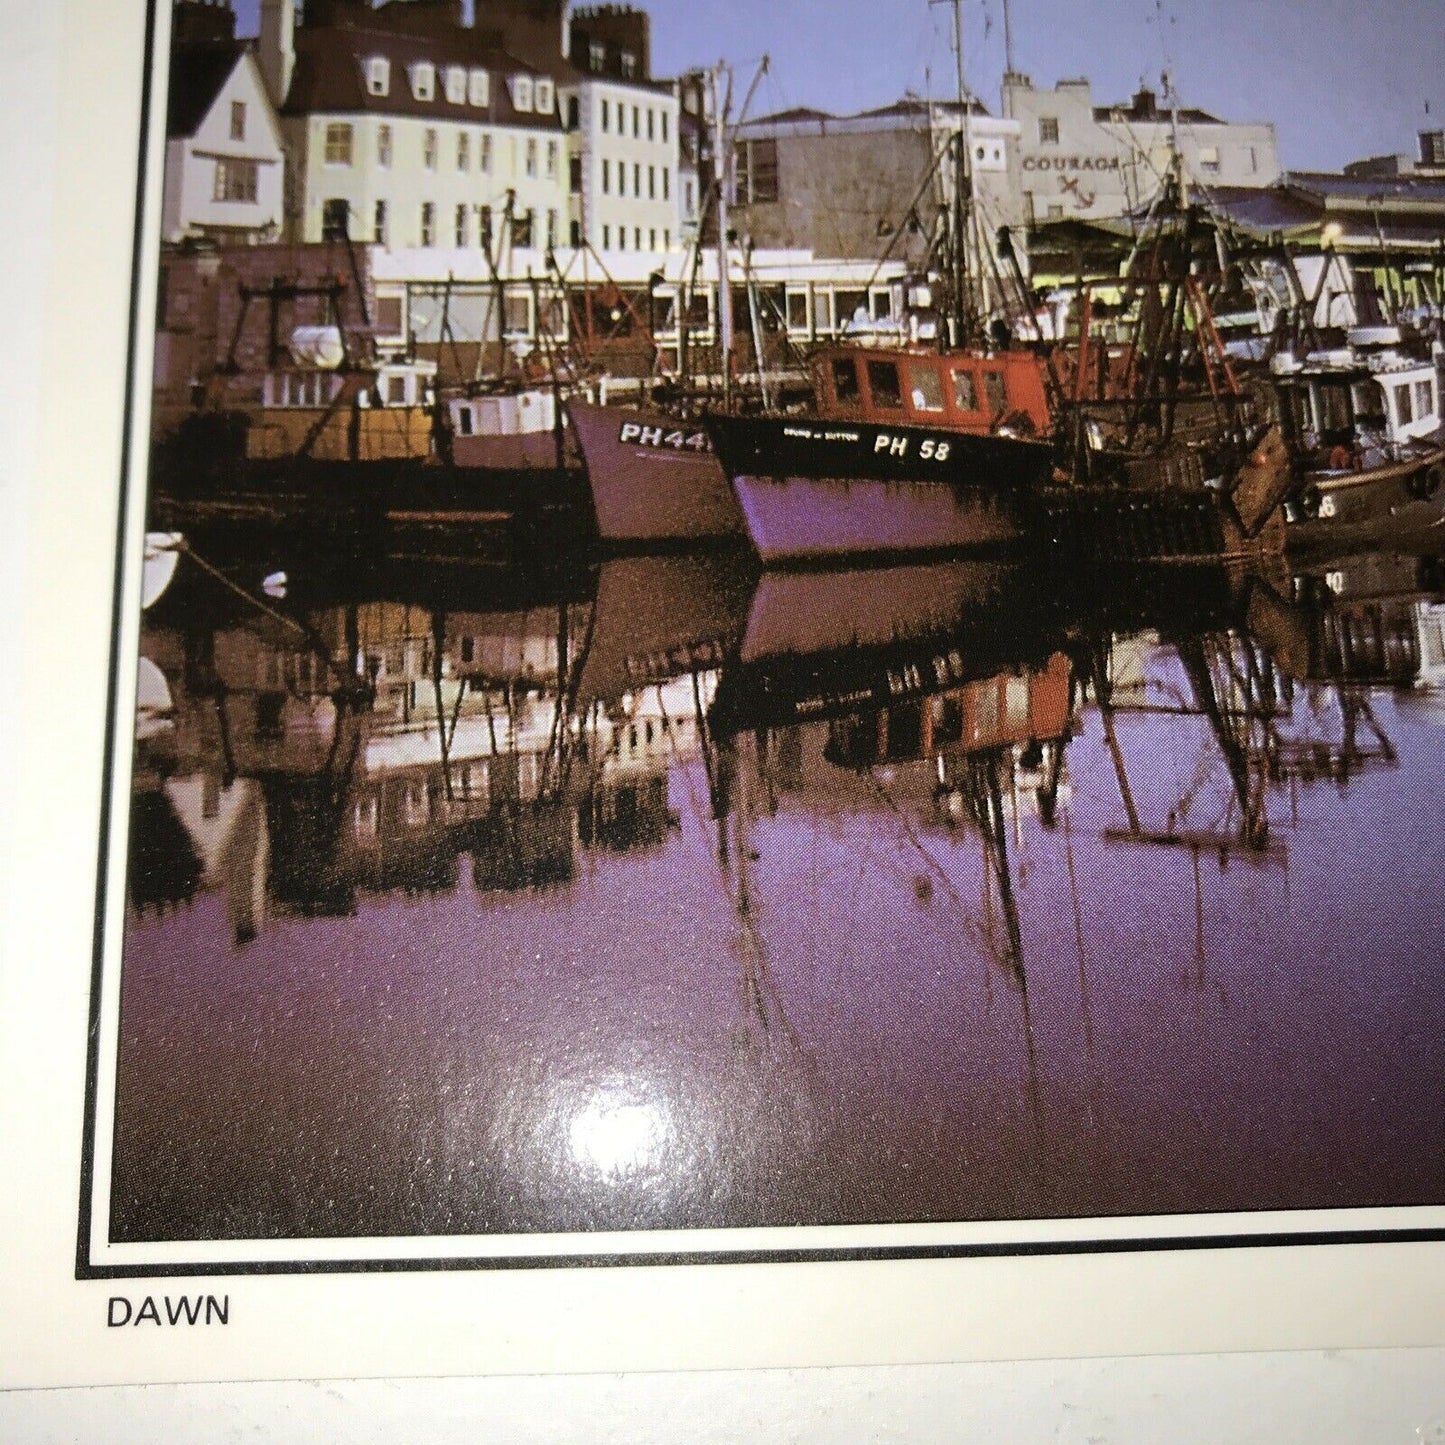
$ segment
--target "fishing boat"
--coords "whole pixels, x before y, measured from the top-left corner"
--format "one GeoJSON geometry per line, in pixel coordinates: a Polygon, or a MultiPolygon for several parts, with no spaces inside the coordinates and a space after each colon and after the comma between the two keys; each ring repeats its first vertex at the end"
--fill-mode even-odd
{"type": "Polygon", "coordinates": [[[1029,534],[1034,499],[1053,474],[1054,448],[1039,442],[907,424],[782,417],[719,416],[709,417],[706,425],[741,507],[753,545],[766,566],[849,557],[996,548],[1019,542],[1029,534]]]}
{"type": "Polygon", "coordinates": [[[1305,549],[1351,547],[1394,539],[1445,525],[1445,427],[1441,406],[1441,356],[1410,351],[1399,328],[1387,325],[1355,328],[1342,348],[1276,356],[1271,368],[1282,419],[1291,436],[1296,456],[1297,484],[1285,508],[1291,544],[1305,549]]]}
{"type": "Polygon", "coordinates": [[[669,543],[735,539],[745,536],[744,518],[706,430],[699,422],[657,409],[601,406],[575,399],[567,404],[567,413],[584,460],[600,539],[607,545],[631,548],[669,543]]]}

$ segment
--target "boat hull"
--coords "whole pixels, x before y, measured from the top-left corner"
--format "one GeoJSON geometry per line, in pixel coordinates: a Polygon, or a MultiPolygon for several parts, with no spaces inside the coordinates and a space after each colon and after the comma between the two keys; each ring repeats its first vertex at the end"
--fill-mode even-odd
{"type": "Polygon", "coordinates": [[[862,478],[740,475],[733,482],[754,548],[765,565],[878,555],[995,548],[1018,541],[1026,533],[1019,507],[1010,498],[982,489],[962,488],[938,482],[901,482],[862,478]]]}
{"type": "Polygon", "coordinates": [[[705,432],[695,423],[683,423],[660,412],[637,408],[603,407],[573,401],[567,408],[587,470],[600,541],[616,546],[633,547],[742,538],[745,522],[733,492],[705,432]]]}
{"type": "Polygon", "coordinates": [[[708,426],[732,481],[754,546],[766,565],[853,557],[994,548],[1018,541],[1028,533],[1031,494],[1052,475],[1052,450],[1044,445],[1010,438],[962,434],[939,429],[822,420],[717,417],[708,426]]]}
{"type": "Polygon", "coordinates": [[[1328,472],[1311,474],[1302,490],[1285,505],[1289,546],[1302,550],[1338,549],[1406,539],[1434,530],[1445,529],[1445,446],[1392,465],[1359,472],[1328,472]]]}
{"type": "MultiPolygon", "coordinates": [[[[457,467],[505,471],[553,470],[559,467],[559,444],[555,433],[550,430],[516,434],[455,436],[452,441],[452,460],[457,467]]],[[[566,468],[578,465],[576,450],[565,435],[561,444],[561,467],[566,468]]]]}

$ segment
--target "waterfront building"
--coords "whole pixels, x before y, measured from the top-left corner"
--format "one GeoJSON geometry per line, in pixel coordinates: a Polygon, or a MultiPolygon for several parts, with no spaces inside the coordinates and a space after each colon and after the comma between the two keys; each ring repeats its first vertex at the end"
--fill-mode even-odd
{"type": "MultiPolygon", "coordinates": [[[[1264,241],[1287,239],[1295,253],[1293,268],[1307,295],[1316,298],[1314,323],[1322,328],[1346,328],[1370,321],[1377,314],[1413,313],[1421,322],[1438,317],[1445,288],[1445,174],[1370,175],[1291,171],[1266,190],[1226,186],[1211,193],[1210,204],[1238,232],[1264,241]]],[[[1261,325],[1268,331],[1279,308],[1291,304],[1292,284],[1276,260],[1254,263],[1270,283],[1262,291],[1261,325]]]]}
{"type": "Polygon", "coordinates": [[[1414,155],[1401,153],[1363,159],[1344,166],[1344,174],[1353,179],[1387,178],[1399,176],[1417,176],[1425,178],[1445,178],[1445,130],[1423,130],[1417,133],[1417,149],[1414,155]]]}
{"type": "Polygon", "coordinates": [[[556,76],[499,48],[494,31],[463,25],[460,3],[440,0],[393,0],[374,9],[363,0],[312,0],[299,25],[295,0],[262,0],[259,58],[280,115],[293,173],[286,214],[288,236],[301,242],[347,239],[383,246],[475,248],[504,260],[513,248],[540,250],[560,241],[568,203],[566,145],[556,76]]]}
{"type": "Polygon", "coordinates": [[[1036,88],[1029,77],[1014,71],[1003,78],[1003,112],[1018,125],[1018,189],[1027,222],[1115,217],[1146,207],[1159,192],[1177,151],[1186,180],[1206,193],[1219,186],[1260,188],[1272,185],[1281,175],[1274,125],[1264,122],[1232,123],[1198,109],[1161,101],[1155,92],[1143,86],[1124,104],[1096,106],[1088,79],[1062,79],[1052,89],[1036,88]]]}
{"type": "MultiPolygon", "coordinates": [[[[819,256],[852,259],[891,257],[921,259],[951,205],[955,168],[950,159],[950,143],[961,129],[962,111],[958,105],[908,98],[883,108],[844,117],[805,107],[763,117],[739,127],[735,150],[736,229],[761,248],[805,248],[819,256]]],[[[1013,177],[1017,176],[1018,123],[992,116],[975,100],[967,116],[974,201],[986,232],[1024,221],[1013,177]]]]}
{"type": "Polygon", "coordinates": [[[262,0],[259,60],[281,119],[294,174],[287,205],[287,235],[299,241],[347,238],[385,246],[474,248],[489,252],[503,273],[512,270],[512,250],[544,252],[560,246],[660,253],[679,243],[684,194],[678,183],[678,103],[674,87],[650,76],[650,18],[629,6],[603,5],[567,13],[563,0],[486,0],[468,24],[459,0],[313,0],[299,16],[296,0],[262,0]]]}
{"type": "Polygon", "coordinates": [[[569,186],[572,204],[569,243],[575,247],[586,246],[602,252],[668,252],[680,239],[684,213],[678,185],[679,139],[679,103],[674,87],[651,77],[650,19],[645,13],[623,5],[600,5],[574,11],[570,17],[569,46],[571,77],[565,84],[568,129],[572,145],[569,161],[569,186]]]}
{"type": "Polygon", "coordinates": [[[166,242],[206,239],[234,244],[274,239],[279,235],[283,217],[285,159],[279,125],[249,44],[235,38],[235,16],[229,0],[176,0],[166,122],[166,156],[161,235],[166,242]]]}

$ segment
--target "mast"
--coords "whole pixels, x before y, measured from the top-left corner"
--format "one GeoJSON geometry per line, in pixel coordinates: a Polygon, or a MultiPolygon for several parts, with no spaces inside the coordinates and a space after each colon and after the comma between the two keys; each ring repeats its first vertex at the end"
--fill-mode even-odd
{"type": "Polygon", "coordinates": [[[727,143],[726,113],[731,103],[731,75],[726,95],[722,94],[720,82],[726,67],[720,62],[711,72],[714,128],[714,174],[717,197],[718,251],[718,280],[717,303],[720,359],[722,368],[724,409],[731,410],[732,397],[731,357],[734,327],[728,265],[728,175],[731,159],[727,143]]]}
{"type": "Polygon", "coordinates": [[[981,251],[975,234],[977,219],[973,205],[972,178],[971,107],[965,77],[961,0],[929,0],[930,5],[948,3],[952,5],[957,99],[960,115],[960,126],[957,137],[955,176],[954,252],[953,267],[954,272],[956,344],[962,344],[978,319],[971,297],[971,271],[977,271],[982,309],[986,310],[987,299],[983,292],[984,279],[982,266],[977,264],[981,251]],[[970,267],[970,252],[976,264],[970,267]]]}

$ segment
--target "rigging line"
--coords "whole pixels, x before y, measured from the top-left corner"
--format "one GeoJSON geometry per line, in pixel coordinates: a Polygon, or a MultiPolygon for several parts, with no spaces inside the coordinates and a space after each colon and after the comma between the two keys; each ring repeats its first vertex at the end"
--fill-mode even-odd
{"type": "MultiPolygon", "coordinates": [[[[973,917],[950,877],[921,841],[912,823],[889,792],[873,774],[865,771],[865,777],[879,798],[895,816],[907,841],[923,860],[930,871],[942,882],[947,893],[957,908],[964,933],[970,934],[998,963],[1003,964],[993,938],[973,917]]],[[[1010,967],[1010,977],[1016,977],[1010,967]]]]}
{"type": "Polygon", "coordinates": [[[922,181],[905,211],[903,225],[895,229],[888,246],[876,263],[865,284],[865,289],[871,289],[888,260],[900,236],[906,233],[908,216],[913,214],[945,158],[951,153],[954,138],[950,134],[943,141],[922,181]]]}
{"type": "Polygon", "coordinates": [[[331,656],[325,642],[311,627],[268,606],[229,578],[218,568],[206,561],[188,542],[183,540],[177,547],[206,572],[231,591],[272,619],[298,632],[307,642],[327,667],[337,674],[342,681],[351,682],[355,680],[354,673],[344,672],[331,656]]]}

